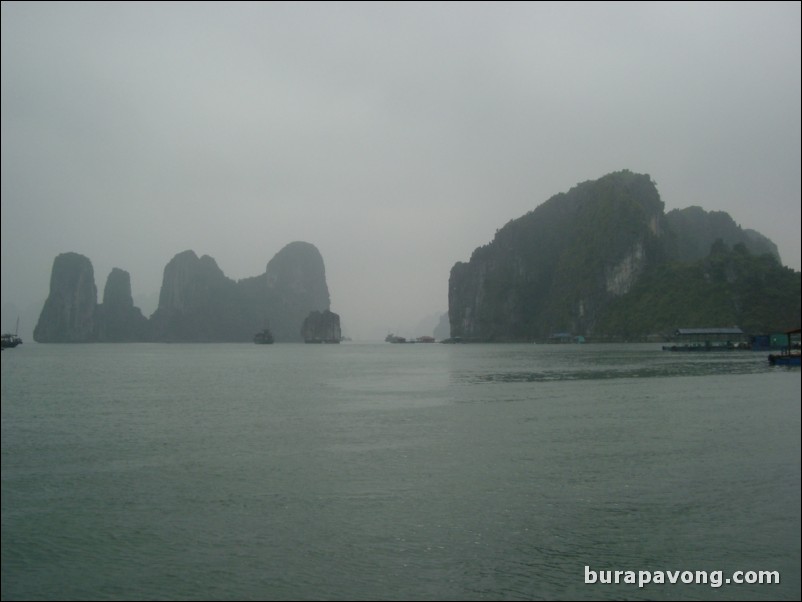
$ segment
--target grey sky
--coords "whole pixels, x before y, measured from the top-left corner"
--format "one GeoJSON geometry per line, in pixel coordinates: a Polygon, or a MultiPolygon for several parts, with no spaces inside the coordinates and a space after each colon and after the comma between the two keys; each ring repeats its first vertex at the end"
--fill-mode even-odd
{"type": "Polygon", "coordinates": [[[112,266],[130,271],[134,296],[159,292],[164,265],[186,248],[214,257],[227,276],[237,279],[262,273],[268,260],[287,243],[300,239],[315,244],[324,256],[333,309],[341,315],[345,333],[358,338],[379,338],[391,330],[410,337],[420,318],[446,310],[449,268],[492,239],[496,229],[577,183],[625,168],[653,176],[667,210],[692,205],[729,212],[740,225],[760,231],[778,244],[784,264],[800,270],[800,3],[238,3],[2,3],[2,303],[23,307],[45,301],[54,256],[72,250],[91,258],[100,295],[112,266]]]}

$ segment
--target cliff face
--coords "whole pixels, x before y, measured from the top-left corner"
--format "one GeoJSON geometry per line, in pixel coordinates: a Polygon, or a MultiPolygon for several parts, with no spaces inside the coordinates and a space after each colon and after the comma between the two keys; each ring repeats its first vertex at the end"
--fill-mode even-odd
{"type": "Polygon", "coordinates": [[[213,258],[205,255],[199,258],[193,251],[189,250],[178,254],[165,266],[158,308],[151,319],[154,341],[181,341],[192,342],[249,340],[256,329],[248,328],[246,319],[237,312],[240,302],[236,283],[224,275],[213,258]]]}
{"type": "Polygon", "coordinates": [[[618,338],[639,340],[648,334],[671,334],[679,327],[696,328],[737,325],[749,334],[783,332],[793,327],[798,327],[802,300],[800,273],[780,265],[771,254],[754,255],[741,243],[731,249],[721,240],[713,245],[708,257],[692,262],[666,262],[655,265],[645,272],[631,290],[609,307],[597,327],[600,332],[615,334],[618,338]]]}
{"type": "Polygon", "coordinates": [[[104,292],[104,302],[98,306],[91,261],[72,252],[59,256],[54,263],[50,294],[35,331],[35,340],[42,342],[188,341],[251,341],[255,332],[270,324],[276,341],[301,341],[301,326],[309,312],[329,310],[329,295],[322,256],[310,243],[294,242],[284,247],[268,264],[264,274],[236,282],[226,277],[210,256],[198,257],[192,250],[179,253],[165,267],[158,308],[148,321],[133,304],[129,273],[116,268],[110,273],[104,292]]]}
{"type": "Polygon", "coordinates": [[[269,325],[276,342],[301,341],[301,324],[311,310],[329,310],[329,296],[323,259],[315,245],[304,242],[293,242],[281,249],[268,263],[264,274],[236,282],[226,277],[211,257],[205,256],[198,258],[193,251],[186,251],[175,256],[165,268],[159,306],[152,319],[155,340],[190,341],[251,341],[255,332],[269,325]]]}
{"type": "Polygon", "coordinates": [[[76,253],[64,253],[55,258],[51,274],[50,292],[43,308],[38,322],[34,330],[34,340],[41,343],[74,342],[85,342],[95,340],[95,313],[97,302],[97,295],[92,264],[87,257],[76,253]]]}
{"type": "Polygon", "coordinates": [[[148,321],[133,303],[129,273],[118,268],[113,268],[108,277],[104,290],[103,303],[97,307],[95,316],[97,341],[105,342],[129,342],[146,340],[149,336],[148,321]]]}
{"type": "MultiPolygon", "coordinates": [[[[705,211],[696,207],[664,215],[662,202],[650,176],[621,171],[578,185],[566,193],[558,194],[524,216],[503,226],[490,244],[476,249],[468,263],[457,263],[452,269],[449,284],[449,315],[452,338],[505,341],[542,339],[558,332],[635,338],[680,327],[729,325],[739,323],[758,330],[777,327],[777,316],[799,316],[799,275],[780,266],[775,244],[755,231],[741,229],[726,213],[705,211]],[[772,312],[766,307],[765,298],[774,299],[772,312]],[[732,246],[733,260],[724,261],[727,251],[732,246]],[[710,265],[724,267],[711,272],[710,265]]],[[[782,329],[798,325],[793,321],[782,329]]]]}
{"type": "Polygon", "coordinates": [[[599,315],[612,299],[627,292],[650,261],[660,255],[663,232],[663,204],[649,176],[624,171],[578,185],[567,193],[557,195],[526,215],[505,225],[490,244],[476,250],[468,263],[458,263],[452,269],[449,284],[449,309],[451,336],[479,340],[528,340],[545,337],[558,331],[591,332],[599,315]]]}
{"type": "Polygon", "coordinates": [[[277,340],[300,341],[300,326],[311,311],[329,311],[330,303],[329,291],[327,286],[323,259],[316,246],[303,242],[294,242],[287,245],[274,256],[267,265],[264,278],[268,298],[270,302],[271,321],[277,340]]]}

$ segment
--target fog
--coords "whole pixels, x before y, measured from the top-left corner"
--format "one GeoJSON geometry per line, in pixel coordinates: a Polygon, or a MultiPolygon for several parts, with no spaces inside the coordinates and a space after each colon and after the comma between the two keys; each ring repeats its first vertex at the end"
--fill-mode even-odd
{"type": "Polygon", "coordinates": [[[23,337],[33,329],[31,316],[47,298],[52,261],[60,252],[75,251],[91,259],[100,296],[112,266],[130,271],[134,297],[149,316],[157,297],[165,263],[185,249],[212,256],[227,276],[236,279],[262,274],[268,261],[287,243],[300,239],[316,245],[325,260],[332,310],[340,314],[345,335],[358,339],[382,339],[387,332],[419,337],[420,320],[446,310],[449,271],[508,222],[575,184],[623,169],[651,175],[668,210],[692,205],[729,212],[739,225],[757,230],[777,243],[784,265],[800,270],[800,3],[454,3],[24,3],[2,2],[2,329],[13,331],[17,315],[23,337]]]}

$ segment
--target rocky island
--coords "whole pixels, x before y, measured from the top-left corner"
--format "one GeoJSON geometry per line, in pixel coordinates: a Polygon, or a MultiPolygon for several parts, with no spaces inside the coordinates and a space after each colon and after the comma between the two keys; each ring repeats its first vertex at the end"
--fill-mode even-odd
{"type": "Polygon", "coordinates": [[[318,311],[312,311],[303,322],[302,329],[302,337],[306,343],[340,343],[342,338],[340,324],[340,319],[339,315],[327,310],[322,312],[318,311]]]}
{"type": "Polygon", "coordinates": [[[206,255],[199,257],[191,249],[178,254],[165,266],[157,311],[148,319],[133,305],[129,273],[114,267],[107,280],[102,303],[98,304],[93,268],[90,259],[76,253],[64,253],[55,258],[51,275],[50,292],[34,331],[34,340],[44,343],[65,342],[118,342],[129,341],[186,342],[252,342],[254,334],[269,323],[276,342],[302,341],[301,327],[311,311],[326,312],[331,308],[323,258],[316,247],[309,243],[297,241],[286,245],[269,261],[263,274],[235,281],[226,277],[213,258],[206,255]]]}
{"type": "Polygon", "coordinates": [[[755,231],[742,229],[725,212],[707,212],[697,207],[666,213],[655,184],[648,175],[624,171],[579,184],[565,193],[557,194],[525,215],[504,225],[489,244],[476,248],[469,261],[454,264],[449,278],[449,316],[451,336],[464,341],[521,341],[548,340],[556,333],[569,333],[599,340],[639,340],[683,327],[738,325],[748,332],[782,332],[800,323],[800,274],[781,265],[775,244],[755,231]]]}

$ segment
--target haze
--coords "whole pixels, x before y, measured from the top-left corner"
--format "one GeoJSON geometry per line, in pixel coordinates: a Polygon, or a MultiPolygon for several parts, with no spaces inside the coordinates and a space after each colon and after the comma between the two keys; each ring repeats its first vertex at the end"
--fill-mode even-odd
{"type": "Polygon", "coordinates": [[[800,3],[405,3],[26,3],[2,2],[2,329],[13,331],[16,316],[24,316],[19,331],[27,342],[47,293],[53,259],[61,252],[76,251],[92,259],[99,299],[112,266],[130,271],[134,298],[148,316],[154,309],[165,263],[185,249],[212,256],[227,276],[236,279],[261,274],[270,258],[290,241],[301,240],[317,245],[325,261],[333,311],[341,315],[344,334],[356,339],[381,339],[389,332],[419,337],[423,319],[447,311],[448,272],[506,223],[576,184],[623,168],[651,175],[668,210],[692,205],[729,212],[742,227],[756,229],[777,243],[784,265],[800,270],[800,3]]]}

